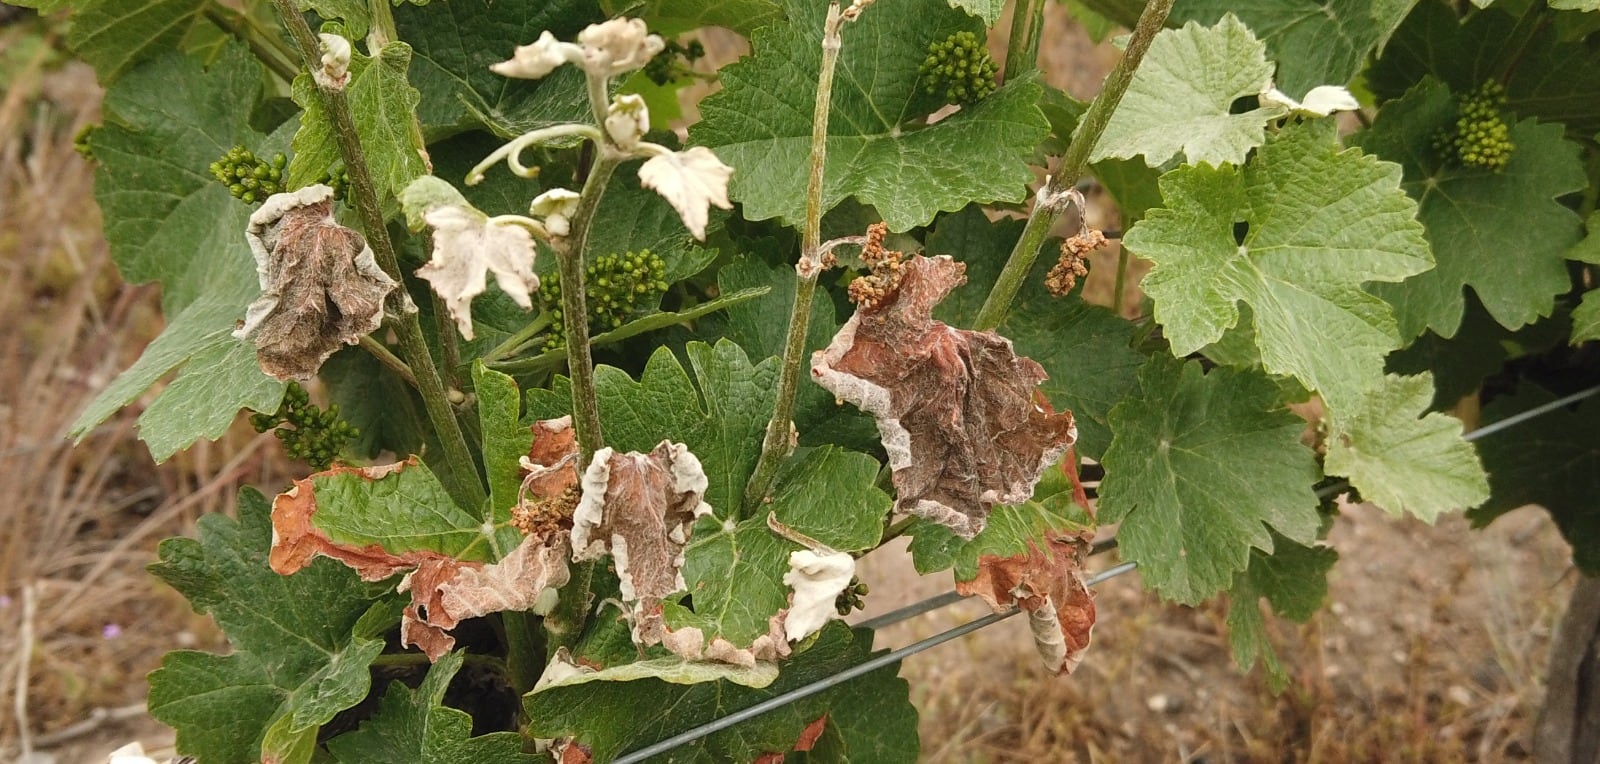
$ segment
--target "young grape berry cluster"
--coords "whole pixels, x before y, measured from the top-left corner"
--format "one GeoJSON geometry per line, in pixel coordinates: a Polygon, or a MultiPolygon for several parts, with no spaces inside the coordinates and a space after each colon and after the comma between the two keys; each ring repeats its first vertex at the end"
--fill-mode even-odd
{"type": "Polygon", "coordinates": [[[852,611],[864,608],[864,599],[870,592],[869,587],[853,575],[849,585],[837,596],[835,605],[837,614],[842,617],[848,616],[852,611]]]}
{"type": "Polygon", "coordinates": [[[226,186],[234,197],[251,204],[263,201],[268,197],[284,190],[283,173],[287,164],[287,157],[282,153],[275,154],[270,161],[257,158],[251,151],[241,146],[235,146],[208,167],[215,178],[226,186]]]}
{"type": "Polygon", "coordinates": [[[642,70],[643,74],[658,86],[663,86],[672,81],[679,79],[689,72],[693,63],[705,55],[705,49],[701,42],[694,40],[685,45],[669,39],[662,51],[653,58],[642,70]]]}
{"type": "Polygon", "coordinates": [[[1509,128],[1503,114],[1507,99],[1505,89],[1498,82],[1489,81],[1462,97],[1459,103],[1457,120],[1453,128],[1442,133],[1436,138],[1435,145],[1442,154],[1459,160],[1462,165],[1499,172],[1506,167],[1515,147],[1509,136],[1509,128]]]}
{"type": "Polygon", "coordinates": [[[946,103],[958,105],[971,104],[991,94],[996,88],[997,67],[983,43],[972,32],[963,31],[952,34],[946,40],[930,43],[927,56],[918,71],[925,91],[930,95],[943,95],[946,103]]]}
{"type": "MultiPolygon", "coordinates": [[[[667,289],[665,278],[665,264],[661,258],[647,249],[636,253],[610,254],[599,257],[586,270],[585,294],[590,324],[604,331],[619,328],[639,308],[653,308],[667,289]]],[[[559,273],[554,273],[542,283],[539,292],[542,309],[549,312],[553,318],[545,343],[545,350],[553,350],[564,345],[564,330],[559,273]]]]}
{"type": "Polygon", "coordinates": [[[346,444],[359,435],[359,431],[339,417],[339,406],[331,403],[324,411],[311,403],[308,392],[296,383],[290,382],[278,411],[272,414],[253,414],[250,420],[255,430],[263,433],[276,428],[274,434],[283,444],[288,457],[305,461],[317,471],[327,470],[346,444]]]}

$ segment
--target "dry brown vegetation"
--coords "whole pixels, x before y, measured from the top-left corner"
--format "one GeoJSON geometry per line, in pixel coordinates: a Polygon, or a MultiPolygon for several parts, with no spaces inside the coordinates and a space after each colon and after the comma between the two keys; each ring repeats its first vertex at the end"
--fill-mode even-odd
{"type": "MultiPolygon", "coordinates": [[[[1090,656],[1074,677],[1043,677],[1022,623],[1009,621],[912,659],[905,666],[920,713],[927,761],[1492,761],[1524,758],[1551,629],[1567,588],[1567,549],[1541,511],[1521,510],[1486,533],[1470,533],[1458,517],[1432,527],[1352,506],[1336,526],[1332,539],[1346,556],[1334,573],[1330,607],[1305,627],[1277,624],[1274,639],[1292,675],[1288,691],[1274,697],[1257,674],[1241,676],[1229,658],[1221,604],[1194,610],[1162,605],[1130,575],[1100,586],[1101,621],[1090,656]]],[[[76,131],[97,119],[98,94],[89,71],[57,61],[47,46],[21,46],[36,27],[0,28],[0,330],[0,528],[0,760],[13,760],[24,747],[51,752],[60,763],[99,762],[116,743],[137,738],[154,747],[170,745],[171,735],[143,716],[144,677],[170,648],[220,646],[214,629],[144,571],[162,537],[189,533],[201,513],[228,510],[237,486],[282,487],[289,472],[275,441],[240,426],[218,443],[202,444],[158,468],[135,437],[136,404],[73,447],[63,434],[85,404],[159,332],[158,291],[120,283],[111,267],[92,198],[92,171],[71,147],[76,131]]],[[[1068,31],[1056,5],[1046,35],[1050,78],[1082,96],[1093,88],[1107,53],[1068,31]]],[[[893,548],[876,555],[868,571],[873,614],[950,589],[947,574],[919,578],[893,548]]],[[[901,645],[979,614],[971,602],[883,631],[881,645],[901,645]]],[[[1095,253],[1097,263],[1114,262],[1115,253],[1095,253]]]]}

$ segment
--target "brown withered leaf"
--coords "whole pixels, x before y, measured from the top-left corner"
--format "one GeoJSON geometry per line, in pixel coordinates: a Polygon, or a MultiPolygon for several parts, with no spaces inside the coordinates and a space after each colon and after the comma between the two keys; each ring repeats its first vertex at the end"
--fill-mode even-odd
{"type": "Polygon", "coordinates": [[[635,452],[619,454],[607,447],[597,451],[582,478],[582,495],[573,517],[571,540],[574,560],[594,559],[608,552],[613,556],[624,602],[632,604],[632,635],[637,644],[655,644],[663,630],[661,599],[686,588],[681,572],[685,548],[695,519],[711,513],[711,508],[701,500],[708,482],[698,458],[683,445],[662,440],[648,455],[635,452]]]}
{"type": "MultiPolygon", "coordinates": [[[[308,566],[317,555],[330,557],[354,569],[364,581],[381,581],[404,571],[398,590],[412,595],[401,622],[402,644],[416,644],[434,661],[454,647],[454,638],[447,634],[459,621],[505,610],[527,610],[545,589],[562,587],[569,580],[567,535],[527,536],[517,548],[497,563],[466,561],[425,549],[392,554],[376,543],[358,546],[336,542],[312,522],[317,508],[313,476],[295,482],[290,489],[274,498],[272,513],[273,543],[269,553],[269,567],[279,574],[290,575],[308,566]]],[[[414,456],[405,462],[361,468],[341,466],[317,475],[348,473],[370,480],[379,480],[419,464],[414,456]]]]}
{"type": "Polygon", "coordinates": [[[791,648],[785,634],[785,621],[787,610],[769,618],[769,631],[757,637],[749,647],[741,647],[720,636],[713,637],[708,643],[703,632],[699,627],[685,627],[674,630],[658,629],[648,635],[651,640],[643,644],[660,643],[672,653],[688,660],[720,662],[753,669],[758,662],[773,662],[790,656],[791,648]]]}
{"type": "Polygon", "coordinates": [[[243,323],[233,336],[254,341],[262,371],[279,379],[309,379],[341,345],[353,344],[382,325],[384,299],[397,285],[376,263],[372,251],[358,231],[339,225],[333,218],[333,190],[325,185],[312,185],[291,193],[273,195],[251,216],[246,235],[257,265],[261,296],[249,306],[243,323]]]}
{"type": "Polygon", "coordinates": [[[577,466],[579,452],[570,415],[555,419],[538,421],[531,427],[534,438],[528,454],[521,462],[524,474],[517,506],[512,510],[512,523],[526,534],[543,536],[570,529],[572,516],[579,499],[580,490],[577,466]]]}
{"type": "Polygon", "coordinates": [[[964,266],[945,256],[930,258],[916,256],[901,263],[892,291],[859,308],[826,348],[813,354],[812,378],[839,397],[874,415],[890,464],[897,493],[896,508],[943,524],[969,540],[985,526],[992,505],[1026,501],[1043,470],[1056,462],[1077,438],[1071,412],[1055,413],[1036,387],[1048,377],[1038,363],[1015,354],[1010,341],[994,333],[955,329],[930,317],[933,307],[964,280],[964,266]]]}
{"type": "Polygon", "coordinates": [[[980,556],[977,576],[972,581],[957,582],[957,592],[966,595],[979,595],[998,613],[1016,605],[1028,612],[1035,643],[1048,670],[1060,674],[1070,673],[1080,664],[1088,647],[1096,616],[1092,593],[1084,582],[1083,569],[1091,535],[1087,533],[1070,534],[1056,532],[1045,535],[1045,550],[1030,542],[1028,552],[1010,557],[980,556]]]}

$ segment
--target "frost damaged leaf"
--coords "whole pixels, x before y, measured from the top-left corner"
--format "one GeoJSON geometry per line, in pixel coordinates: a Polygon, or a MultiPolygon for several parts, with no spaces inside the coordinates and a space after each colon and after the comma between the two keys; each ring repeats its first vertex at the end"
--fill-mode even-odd
{"type": "Polygon", "coordinates": [[[709,207],[713,205],[723,209],[732,209],[728,196],[728,185],[734,169],[721,162],[715,153],[709,149],[697,146],[684,151],[662,153],[652,157],[639,167],[638,174],[642,185],[655,191],[668,201],[679,214],[687,228],[697,240],[704,240],[709,217],[709,207]]]}
{"type": "Polygon", "coordinates": [[[796,642],[818,632],[836,612],[836,602],[838,597],[850,583],[855,573],[855,559],[849,553],[824,551],[820,552],[807,549],[789,554],[790,569],[781,580],[793,591],[785,622],[785,637],[790,642],[796,642]]]}
{"type": "Polygon", "coordinates": [[[1083,570],[1090,534],[1051,533],[1044,537],[1045,550],[1030,542],[1027,553],[1009,557],[985,556],[980,558],[977,576],[972,581],[957,581],[957,592],[966,595],[978,594],[998,613],[1014,605],[1028,612],[1035,643],[1047,668],[1059,674],[1069,673],[1078,666],[1087,650],[1096,616],[1093,595],[1084,582],[1083,570]]]}
{"type": "Polygon", "coordinates": [[[684,548],[696,518],[711,514],[711,507],[701,500],[709,483],[698,458],[683,445],[664,440],[648,454],[633,452],[618,455],[611,447],[597,450],[582,479],[582,495],[573,517],[571,540],[574,560],[594,559],[609,551],[614,558],[623,601],[632,604],[632,637],[637,644],[655,644],[664,630],[661,612],[661,599],[686,588],[681,571],[684,560],[684,548]]]}
{"type": "Polygon", "coordinates": [[[291,193],[273,195],[251,216],[246,236],[256,261],[262,296],[248,307],[243,325],[233,333],[236,338],[254,340],[261,370],[278,379],[309,379],[341,345],[354,344],[381,325],[384,299],[397,284],[381,270],[361,234],[334,221],[332,188],[316,184],[291,193]]]}
{"type": "Polygon", "coordinates": [[[538,288],[539,280],[533,269],[536,251],[533,237],[528,227],[499,222],[468,206],[440,206],[425,212],[422,217],[434,230],[434,247],[432,259],[417,271],[417,275],[429,281],[433,289],[443,300],[464,339],[474,338],[471,311],[471,301],[486,289],[487,273],[492,272],[500,289],[524,310],[532,309],[530,292],[538,288]]]}
{"type": "Polygon", "coordinates": [[[981,532],[993,504],[1027,501],[1043,469],[1055,463],[1077,438],[1071,412],[1055,413],[1036,388],[1047,376],[1037,362],[1016,355],[1009,340],[994,333],[955,329],[930,317],[933,306],[964,281],[963,267],[947,256],[932,258],[916,256],[900,264],[898,282],[855,313],[825,349],[813,355],[812,376],[820,385],[875,416],[898,494],[895,509],[945,524],[965,539],[981,532]]]}
{"type": "Polygon", "coordinates": [[[500,611],[529,609],[546,588],[557,588],[568,581],[566,535],[527,536],[514,546],[507,541],[516,533],[494,528],[490,538],[481,522],[454,506],[435,476],[414,460],[364,468],[339,467],[296,482],[290,490],[274,498],[272,511],[273,541],[268,561],[274,571],[287,576],[307,567],[317,555],[332,558],[355,570],[364,581],[381,581],[404,571],[398,590],[412,595],[402,620],[402,644],[416,644],[435,660],[453,647],[455,641],[447,632],[461,620],[500,611]]]}

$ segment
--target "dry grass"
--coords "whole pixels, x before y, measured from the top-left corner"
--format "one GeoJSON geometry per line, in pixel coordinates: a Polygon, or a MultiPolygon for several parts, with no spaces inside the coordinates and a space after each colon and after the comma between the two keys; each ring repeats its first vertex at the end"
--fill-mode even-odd
{"type": "MultiPolygon", "coordinates": [[[[1458,518],[1432,528],[1352,507],[1334,533],[1345,558],[1335,572],[1331,608],[1305,627],[1275,626],[1275,641],[1292,675],[1289,691],[1274,697],[1257,677],[1238,674],[1227,652],[1221,605],[1191,610],[1160,605],[1128,576],[1100,587],[1101,625],[1088,661],[1068,680],[1043,677],[1022,624],[1008,622],[909,661],[905,668],[921,713],[926,761],[996,761],[1488,761],[1522,758],[1552,624],[1562,600],[1567,551],[1540,512],[1513,514],[1485,534],[1470,534],[1458,518]]],[[[145,675],[169,648],[218,646],[214,630],[144,571],[160,538],[189,532],[200,513],[228,510],[237,485],[279,485],[284,473],[271,440],[241,429],[157,468],[134,435],[138,404],[102,426],[76,448],[63,439],[66,428],[98,390],[132,362],[161,326],[155,288],[122,286],[110,265],[92,195],[92,172],[72,150],[72,135],[97,118],[98,93],[87,70],[50,67],[43,56],[2,73],[9,87],[0,101],[0,285],[0,474],[9,493],[0,509],[0,760],[13,761],[25,743],[57,753],[59,762],[102,761],[111,741],[144,735],[146,744],[170,741],[151,721],[109,726],[85,741],[62,738],[101,709],[141,709],[145,675]]],[[[1052,5],[1045,54],[1051,80],[1081,95],[1091,90],[1109,56],[1072,35],[1052,5]]],[[[948,574],[919,578],[886,549],[869,570],[875,612],[949,589],[948,574]]],[[[884,644],[903,644],[979,614],[973,602],[883,632],[884,644]]],[[[25,30],[0,28],[0,53],[25,30]]],[[[1114,255],[1096,263],[1102,278],[1114,255]]]]}

